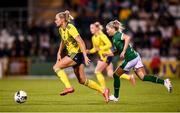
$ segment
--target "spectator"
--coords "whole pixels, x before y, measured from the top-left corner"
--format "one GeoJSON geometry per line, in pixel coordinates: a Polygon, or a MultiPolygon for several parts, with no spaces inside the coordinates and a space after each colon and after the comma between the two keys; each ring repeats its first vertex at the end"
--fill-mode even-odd
{"type": "MultiPolygon", "coordinates": [[[[68,9],[70,10],[75,18],[75,25],[78,26],[81,35],[87,43],[91,43],[90,38],[89,25],[95,21],[100,21],[104,25],[108,22],[113,19],[120,19],[128,29],[126,29],[132,36],[134,38],[133,43],[136,49],[140,51],[147,60],[154,49],[159,52],[161,56],[166,57],[172,56],[179,59],[179,51],[180,49],[179,44],[180,14],[180,3],[176,0],[166,0],[162,1],[152,0],[127,0],[129,1],[123,0],[74,0],[64,0],[61,8],[57,8],[57,10],[68,9]]],[[[54,24],[44,19],[37,19],[39,20],[29,22],[28,28],[24,29],[20,29],[13,21],[8,21],[7,26],[12,26],[0,30],[0,58],[4,55],[17,57],[24,56],[28,57],[30,56],[41,57],[45,61],[55,59],[56,55],[56,49],[59,44],[58,31],[54,24]]]]}
{"type": "Polygon", "coordinates": [[[152,69],[152,73],[156,75],[158,75],[160,71],[161,61],[159,55],[156,53],[152,59],[150,63],[150,68],[152,69]]]}

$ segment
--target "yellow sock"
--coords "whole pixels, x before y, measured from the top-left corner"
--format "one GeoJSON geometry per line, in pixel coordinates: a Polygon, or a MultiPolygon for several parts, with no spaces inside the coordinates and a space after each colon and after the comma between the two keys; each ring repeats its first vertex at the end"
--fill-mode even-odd
{"type": "Polygon", "coordinates": [[[84,85],[88,86],[90,88],[100,92],[101,93],[103,93],[103,89],[95,82],[92,80],[90,80],[86,79],[86,81],[84,85]]]}
{"type": "Polygon", "coordinates": [[[97,72],[96,75],[98,81],[103,89],[106,87],[105,80],[103,74],[101,72],[97,72]]]}
{"type": "Polygon", "coordinates": [[[70,88],[71,86],[71,85],[67,76],[63,69],[59,69],[55,70],[56,73],[65,86],[66,88],[70,88]]]}
{"type": "Polygon", "coordinates": [[[123,74],[119,77],[127,80],[130,80],[130,76],[126,74],[123,74]]]}

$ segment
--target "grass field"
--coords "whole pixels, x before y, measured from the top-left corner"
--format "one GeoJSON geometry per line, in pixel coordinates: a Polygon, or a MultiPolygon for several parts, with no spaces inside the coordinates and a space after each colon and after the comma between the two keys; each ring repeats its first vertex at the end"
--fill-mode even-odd
{"type": "MultiPolygon", "coordinates": [[[[76,79],[72,79],[71,82],[75,88],[75,92],[63,97],[58,94],[62,90],[63,86],[57,79],[9,79],[8,78],[0,80],[0,111],[28,111],[26,112],[32,111],[53,112],[60,111],[64,111],[73,112],[71,111],[80,112],[106,112],[129,111],[163,111],[161,112],[169,111],[173,111],[177,112],[180,111],[180,79],[171,79],[174,87],[173,93],[169,94],[164,86],[159,85],[155,85],[151,83],[147,83],[137,80],[137,84],[133,87],[127,80],[122,80],[121,85],[121,100],[117,103],[111,102],[107,104],[104,101],[102,95],[86,87],[79,84],[76,79]],[[14,93],[19,90],[25,90],[28,95],[28,101],[23,104],[19,104],[15,103],[13,99],[14,93]]],[[[108,87],[113,91],[113,80],[108,79],[107,82],[108,87]]]]}

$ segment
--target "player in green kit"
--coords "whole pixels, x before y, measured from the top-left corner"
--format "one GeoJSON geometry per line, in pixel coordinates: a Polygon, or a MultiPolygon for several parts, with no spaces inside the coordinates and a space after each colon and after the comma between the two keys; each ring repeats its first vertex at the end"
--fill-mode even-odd
{"type": "Polygon", "coordinates": [[[143,81],[147,81],[152,82],[157,84],[161,84],[165,86],[167,88],[168,92],[171,92],[172,90],[172,86],[170,80],[168,79],[163,80],[153,75],[149,74],[146,73],[143,65],[139,54],[133,49],[129,43],[130,41],[130,37],[122,32],[123,28],[124,29],[121,23],[117,20],[109,22],[106,26],[106,29],[109,36],[113,36],[113,45],[115,49],[114,53],[118,53],[120,55],[120,59],[123,60],[121,65],[117,67],[117,68],[114,73],[113,78],[114,76],[114,95],[112,95],[108,98],[112,101],[118,101],[119,97],[120,81],[119,76],[120,76],[124,73],[128,72],[133,68],[137,76],[143,81]]]}

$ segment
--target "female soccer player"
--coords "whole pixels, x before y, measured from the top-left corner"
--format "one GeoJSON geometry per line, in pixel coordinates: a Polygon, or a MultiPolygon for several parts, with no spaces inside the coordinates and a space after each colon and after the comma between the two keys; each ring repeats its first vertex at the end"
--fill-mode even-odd
{"type": "MultiPolygon", "coordinates": [[[[92,34],[93,34],[92,39],[93,48],[89,50],[85,50],[88,52],[86,53],[92,53],[90,54],[97,52],[98,52],[100,59],[98,60],[96,68],[95,67],[95,72],[97,79],[100,84],[102,88],[104,88],[106,87],[105,80],[102,73],[102,72],[105,68],[109,77],[113,77],[113,66],[111,60],[112,62],[112,56],[107,56],[104,54],[110,54],[111,52],[112,45],[110,40],[108,38],[103,32],[103,26],[98,22],[96,22],[90,25],[90,30],[92,34]]],[[[130,80],[134,85],[135,83],[135,79],[133,75],[129,76],[126,74],[124,74],[120,77],[122,78],[130,80]]]]}
{"type": "Polygon", "coordinates": [[[146,73],[140,57],[138,53],[133,49],[129,43],[130,41],[130,37],[122,32],[123,28],[124,29],[121,23],[117,20],[109,22],[106,26],[106,29],[109,36],[113,36],[113,44],[116,48],[119,55],[120,55],[120,59],[123,59],[123,61],[121,65],[117,67],[113,76],[114,78],[114,95],[111,95],[109,100],[118,101],[119,95],[120,81],[119,76],[120,76],[124,73],[130,71],[130,69],[134,68],[136,70],[134,70],[137,76],[143,81],[147,81],[155,83],[164,85],[167,89],[169,93],[170,92],[172,91],[172,86],[170,80],[168,79],[163,80],[155,76],[146,73]]]}
{"type": "Polygon", "coordinates": [[[54,70],[62,82],[65,86],[65,89],[59,94],[62,95],[62,96],[67,94],[70,93],[74,92],[74,88],[71,85],[69,81],[65,72],[64,73],[64,68],[70,67],[72,66],[74,70],[74,72],[78,79],[79,83],[84,85],[88,87],[98,91],[103,94],[104,98],[105,96],[105,101],[108,102],[109,100],[109,89],[105,88],[103,89],[95,82],[87,78],[84,71],[84,62],[87,66],[88,65],[90,61],[86,54],[86,48],[84,42],[81,38],[75,26],[74,25],[69,23],[73,18],[70,14],[69,11],[64,11],[66,12],[61,12],[56,15],[55,18],[55,22],[57,26],[58,28],[59,26],[59,32],[61,37],[61,41],[59,49],[57,55],[57,61],[55,65],[53,67],[54,70]],[[64,58],[61,58],[61,53],[65,45],[68,52],[68,56],[67,54],[64,58]]]}

